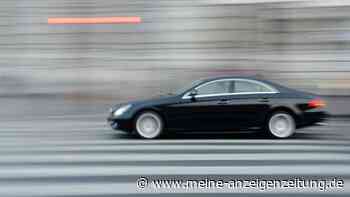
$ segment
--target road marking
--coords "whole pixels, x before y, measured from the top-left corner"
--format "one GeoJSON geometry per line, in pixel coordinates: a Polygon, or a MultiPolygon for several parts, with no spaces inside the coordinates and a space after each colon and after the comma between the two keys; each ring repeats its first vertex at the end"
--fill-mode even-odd
{"type": "Polygon", "coordinates": [[[11,155],[2,155],[0,159],[1,164],[11,163],[15,162],[19,163],[32,162],[44,162],[48,163],[63,162],[72,162],[70,163],[79,162],[106,161],[116,161],[114,162],[123,161],[177,161],[182,160],[199,161],[207,160],[205,161],[226,160],[232,160],[232,162],[242,160],[260,161],[265,160],[274,160],[278,161],[285,160],[296,160],[300,161],[309,160],[321,160],[344,161],[350,161],[350,154],[334,153],[324,153],[320,154],[310,153],[239,153],[235,154],[225,153],[215,154],[217,153],[203,154],[183,154],[179,153],[175,154],[150,153],[144,154],[145,153],[137,154],[126,154],[104,153],[91,153],[87,155],[80,155],[68,153],[58,153],[54,154],[50,153],[43,154],[43,153],[33,155],[29,155],[26,153],[21,154],[11,155]]]}
{"type": "Polygon", "coordinates": [[[187,176],[196,175],[233,175],[237,176],[250,175],[254,176],[261,175],[296,175],[315,176],[319,175],[328,176],[339,176],[344,177],[350,175],[350,165],[334,164],[328,164],[326,165],[294,165],[248,166],[151,166],[102,166],[81,166],[77,167],[73,166],[47,167],[30,167],[22,168],[24,167],[2,168],[0,170],[0,178],[21,178],[56,177],[70,177],[74,176],[76,177],[99,176],[151,176],[160,175],[164,176],[179,175],[189,175],[187,176]]]}
{"type": "Polygon", "coordinates": [[[185,153],[189,151],[197,150],[210,151],[219,151],[228,150],[232,151],[232,154],[235,154],[235,151],[239,151],[246,150],[254,151],[265,150],[268,154],[268,151],[281,151],[281,152],[290,150],[291,151],[319,151],[320,153],[323,151],[338,151],[342,152],[346,151],[350,151],[350,147],[338,146],[316,145],[283,145],[279,144],[275,145],[217,145],[201,145],[189,144],[184,147],[183,145],[145,145],[139,144],[141,145],[120,146],[116,145],[102,146],[90,145],[92,146],[82,146],[78,145],[68,146],[54,146],[40,147],[36,146],[24,147],[16,146],[18,147],[4,147],[0,149],[0,153],[6,152],[15,153],[21,153],[37,151],[44,152],[67,151],[129,151],[133,151],[137,153],[137,151],[154,151],[159,150],[163,151],[172,150],[179,150],[185,153]]]}

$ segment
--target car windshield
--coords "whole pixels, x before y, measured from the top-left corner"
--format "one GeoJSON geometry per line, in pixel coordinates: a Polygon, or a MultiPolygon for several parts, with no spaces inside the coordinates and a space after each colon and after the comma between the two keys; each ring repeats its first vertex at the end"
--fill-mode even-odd
{"type": "Polygon", "coordinates": [[[171,92],[170,94],[172,94],[176,95],[181,94],[193,87],[197,86],[198,85],[204,81],[202,80],[195,80],[197,81],[193,81],[193,82],[188,84],[181,88],[171,92]]]}

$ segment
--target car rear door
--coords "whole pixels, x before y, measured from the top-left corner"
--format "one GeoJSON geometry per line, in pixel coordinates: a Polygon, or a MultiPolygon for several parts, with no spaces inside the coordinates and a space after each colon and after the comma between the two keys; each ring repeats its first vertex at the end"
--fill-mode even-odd
{"type": "Polygon", "coordinates": [[[227,103],[227,110],[229,111],[225,119],[229,121],[229,126],[231,129],[238,128],[244,128],[255,127],[261,125],[264,120],[264,118],[270,107],[268,99],[262,98],[261,95],[251,94],[244,94],[240,95],[233,95],[227,103]]]}
{"type": "Polygon", "coordinates": [[[230,127],[235,128],[246,128],[259,126],[263,123],[266,116],[271,106],[271,102],[272,96],[276,92],[263,86],[263,85],[254,81],[241,79],[238,79],[233,82],[234,89],[234,93],[227,102],[227,107],[230,112],[228,119],[230,120],[230,127]]]}

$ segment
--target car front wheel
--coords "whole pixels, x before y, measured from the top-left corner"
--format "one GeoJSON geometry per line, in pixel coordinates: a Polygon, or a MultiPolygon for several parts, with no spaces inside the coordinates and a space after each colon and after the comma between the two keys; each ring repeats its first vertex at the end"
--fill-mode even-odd
{"type": "Polygon", "coordinates": [[[272,114],[268,121],[267,129],[270,135],[276,138],[287,138],[293,135],[295,131],[296,125],[295,127],[295,122],[294,118],[290,114],[286,112],[280,111],[281,112],[276,112],[272,114]]]}
{"type": "Polygon", "coordinates": [[[162,119],[157,113],[150,111],[145,111],[147,112],[143,112],[137,116],[135,123],[135,129],[137,134],[141,137],[147,139],[152,139],[156,138],[160,136],[163,130],[163,123],[162,119]]]}

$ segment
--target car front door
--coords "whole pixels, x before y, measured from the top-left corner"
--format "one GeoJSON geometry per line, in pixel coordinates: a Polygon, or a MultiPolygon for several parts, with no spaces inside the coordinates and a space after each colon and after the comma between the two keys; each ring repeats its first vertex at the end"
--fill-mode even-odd
{"type": "Polygon", "coordinates": [[[181,102],[173,104],[168,107],[167,111],[169,123],[169,127],[178,130],[191,130],[195,131],[220,130],[225,128],[228,123],[226,118],[227,116],[227,101],[231,98],[232,88],[232,80],[226,80],[219,80],[208,82],[204,84],[200,85],[192,90],[196,90],[196,95],[192,96],[185,94],[181,101],[181,102]]]}

